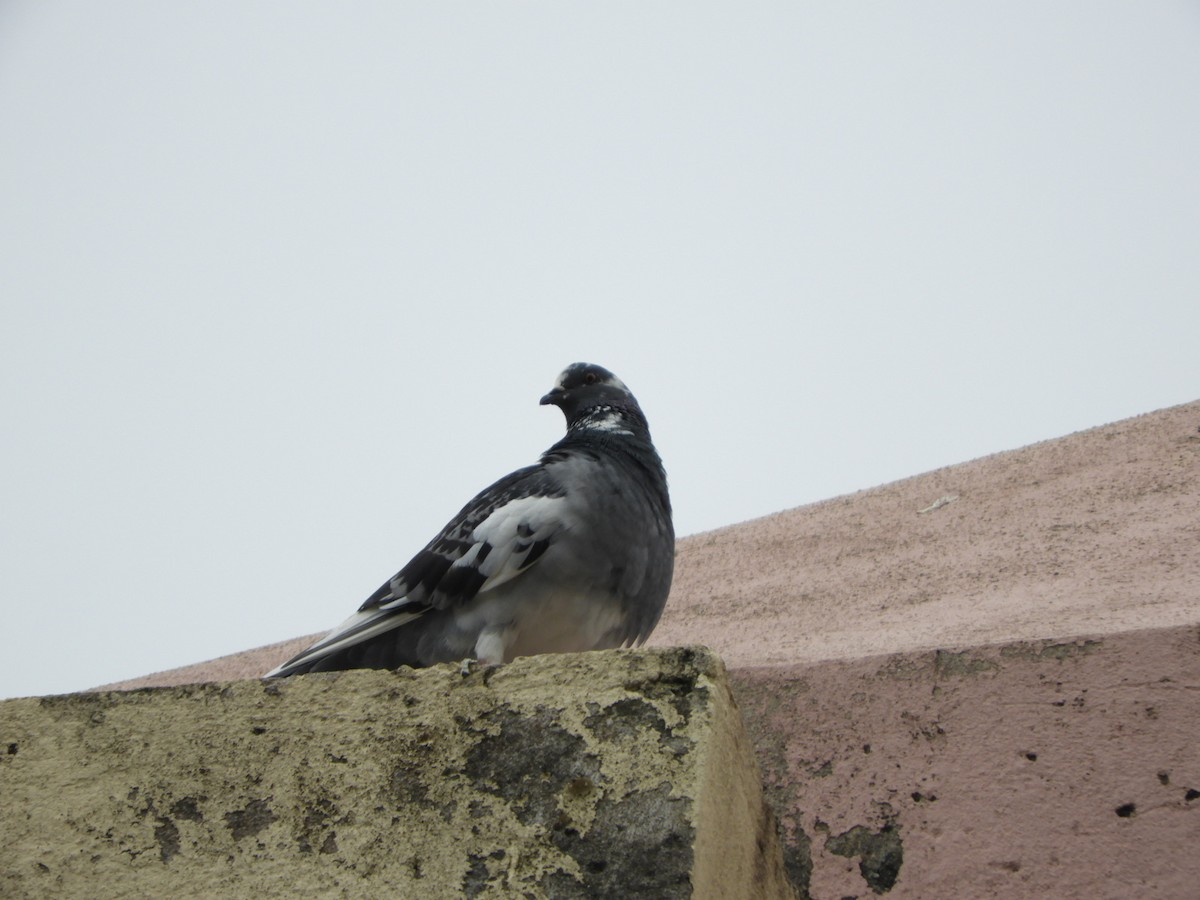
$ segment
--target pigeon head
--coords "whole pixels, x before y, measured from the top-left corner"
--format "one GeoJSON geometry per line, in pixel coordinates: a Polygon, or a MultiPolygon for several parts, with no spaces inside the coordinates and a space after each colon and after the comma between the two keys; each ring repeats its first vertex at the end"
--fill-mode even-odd
{"type": "Polygon", "coordinates": [[[597,413],[608,412],[607,420],[611,421],[614,416],[621,419],[631,419],[644,425],[644,419],[636,400],[624,383],[610,371],[598,365],[585,363],[574,363],[563,370],[552,389],[539,400],[542,405],[556,405],[563,411],[569,428],[597,418],[597,413]]]}

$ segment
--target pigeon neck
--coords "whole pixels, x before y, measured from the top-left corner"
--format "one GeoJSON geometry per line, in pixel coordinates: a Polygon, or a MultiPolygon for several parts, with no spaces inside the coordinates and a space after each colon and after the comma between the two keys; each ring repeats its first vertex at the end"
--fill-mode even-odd
{"type": "Polygon", "coordinates": [[[645,422],[638,411],[622,407],[605,405],[593,407],[582,411],[569,425],[569,432],[590,431],[618,435],[633,436],[646,430],[645,422]]]}

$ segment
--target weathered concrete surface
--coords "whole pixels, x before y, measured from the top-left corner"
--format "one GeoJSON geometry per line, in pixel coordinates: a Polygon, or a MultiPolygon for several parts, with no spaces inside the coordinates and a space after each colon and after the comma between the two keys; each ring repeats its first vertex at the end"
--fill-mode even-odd
{"type": "Polygon", "coordinates": [[[415,672],[361,672],[13,700],[0,704],[0,896],[9,897],[682,897],[790,897],[773,819],[763,799],[759,774],[720,660],[700,647],[664,651],[614,652],[532,658],[465,676],[453,665],[415,672]]]}
{"type": "Polygon", "coordinates": [[[1200,626],[1186,626],[1059,642],[1020,642],[961,651],[917,652],[831,663],[735,670],[733,677],[785,835],[785,854],[793,877],[804,892],[821,899],[880,894],[893,898],[1189,898],[1200,896],[1200,678],[1200,626]]]}

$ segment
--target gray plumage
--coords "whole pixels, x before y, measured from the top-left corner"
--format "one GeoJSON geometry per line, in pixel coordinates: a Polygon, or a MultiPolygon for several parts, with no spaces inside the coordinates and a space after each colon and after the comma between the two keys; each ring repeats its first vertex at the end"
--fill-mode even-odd
{"type": "Polygon", "coordinates": [[[674,534],[665,472],[636,399],[619,379],[601,366],[577,363],[567,367],[540,403],[559,406],[566,418],[567,434],[533,464],[504,477],[472,499],[421,552],[363,603],[358,612],[316,644],[270,672],[267,677],[340,669],[417,667],[470,658],[493,664],[530,654],[611,648],[643,643],[657,624],[669,592],[674,564],[674,534]]]}

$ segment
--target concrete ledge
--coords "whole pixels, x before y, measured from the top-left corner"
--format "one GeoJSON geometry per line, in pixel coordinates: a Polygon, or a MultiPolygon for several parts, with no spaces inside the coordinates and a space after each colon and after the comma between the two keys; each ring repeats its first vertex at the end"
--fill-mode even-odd
{"type": "Polygon", "coordinates": [[[304,676],[280,682],[247,681],[12,700],[0,703],[0,894],[6,897],[283,896],[790,897],[773,820],[762,797],[759,775],[721,664],[709,650],[683,649],[536,657],[464,677],[456,667],[304,676]]]}

